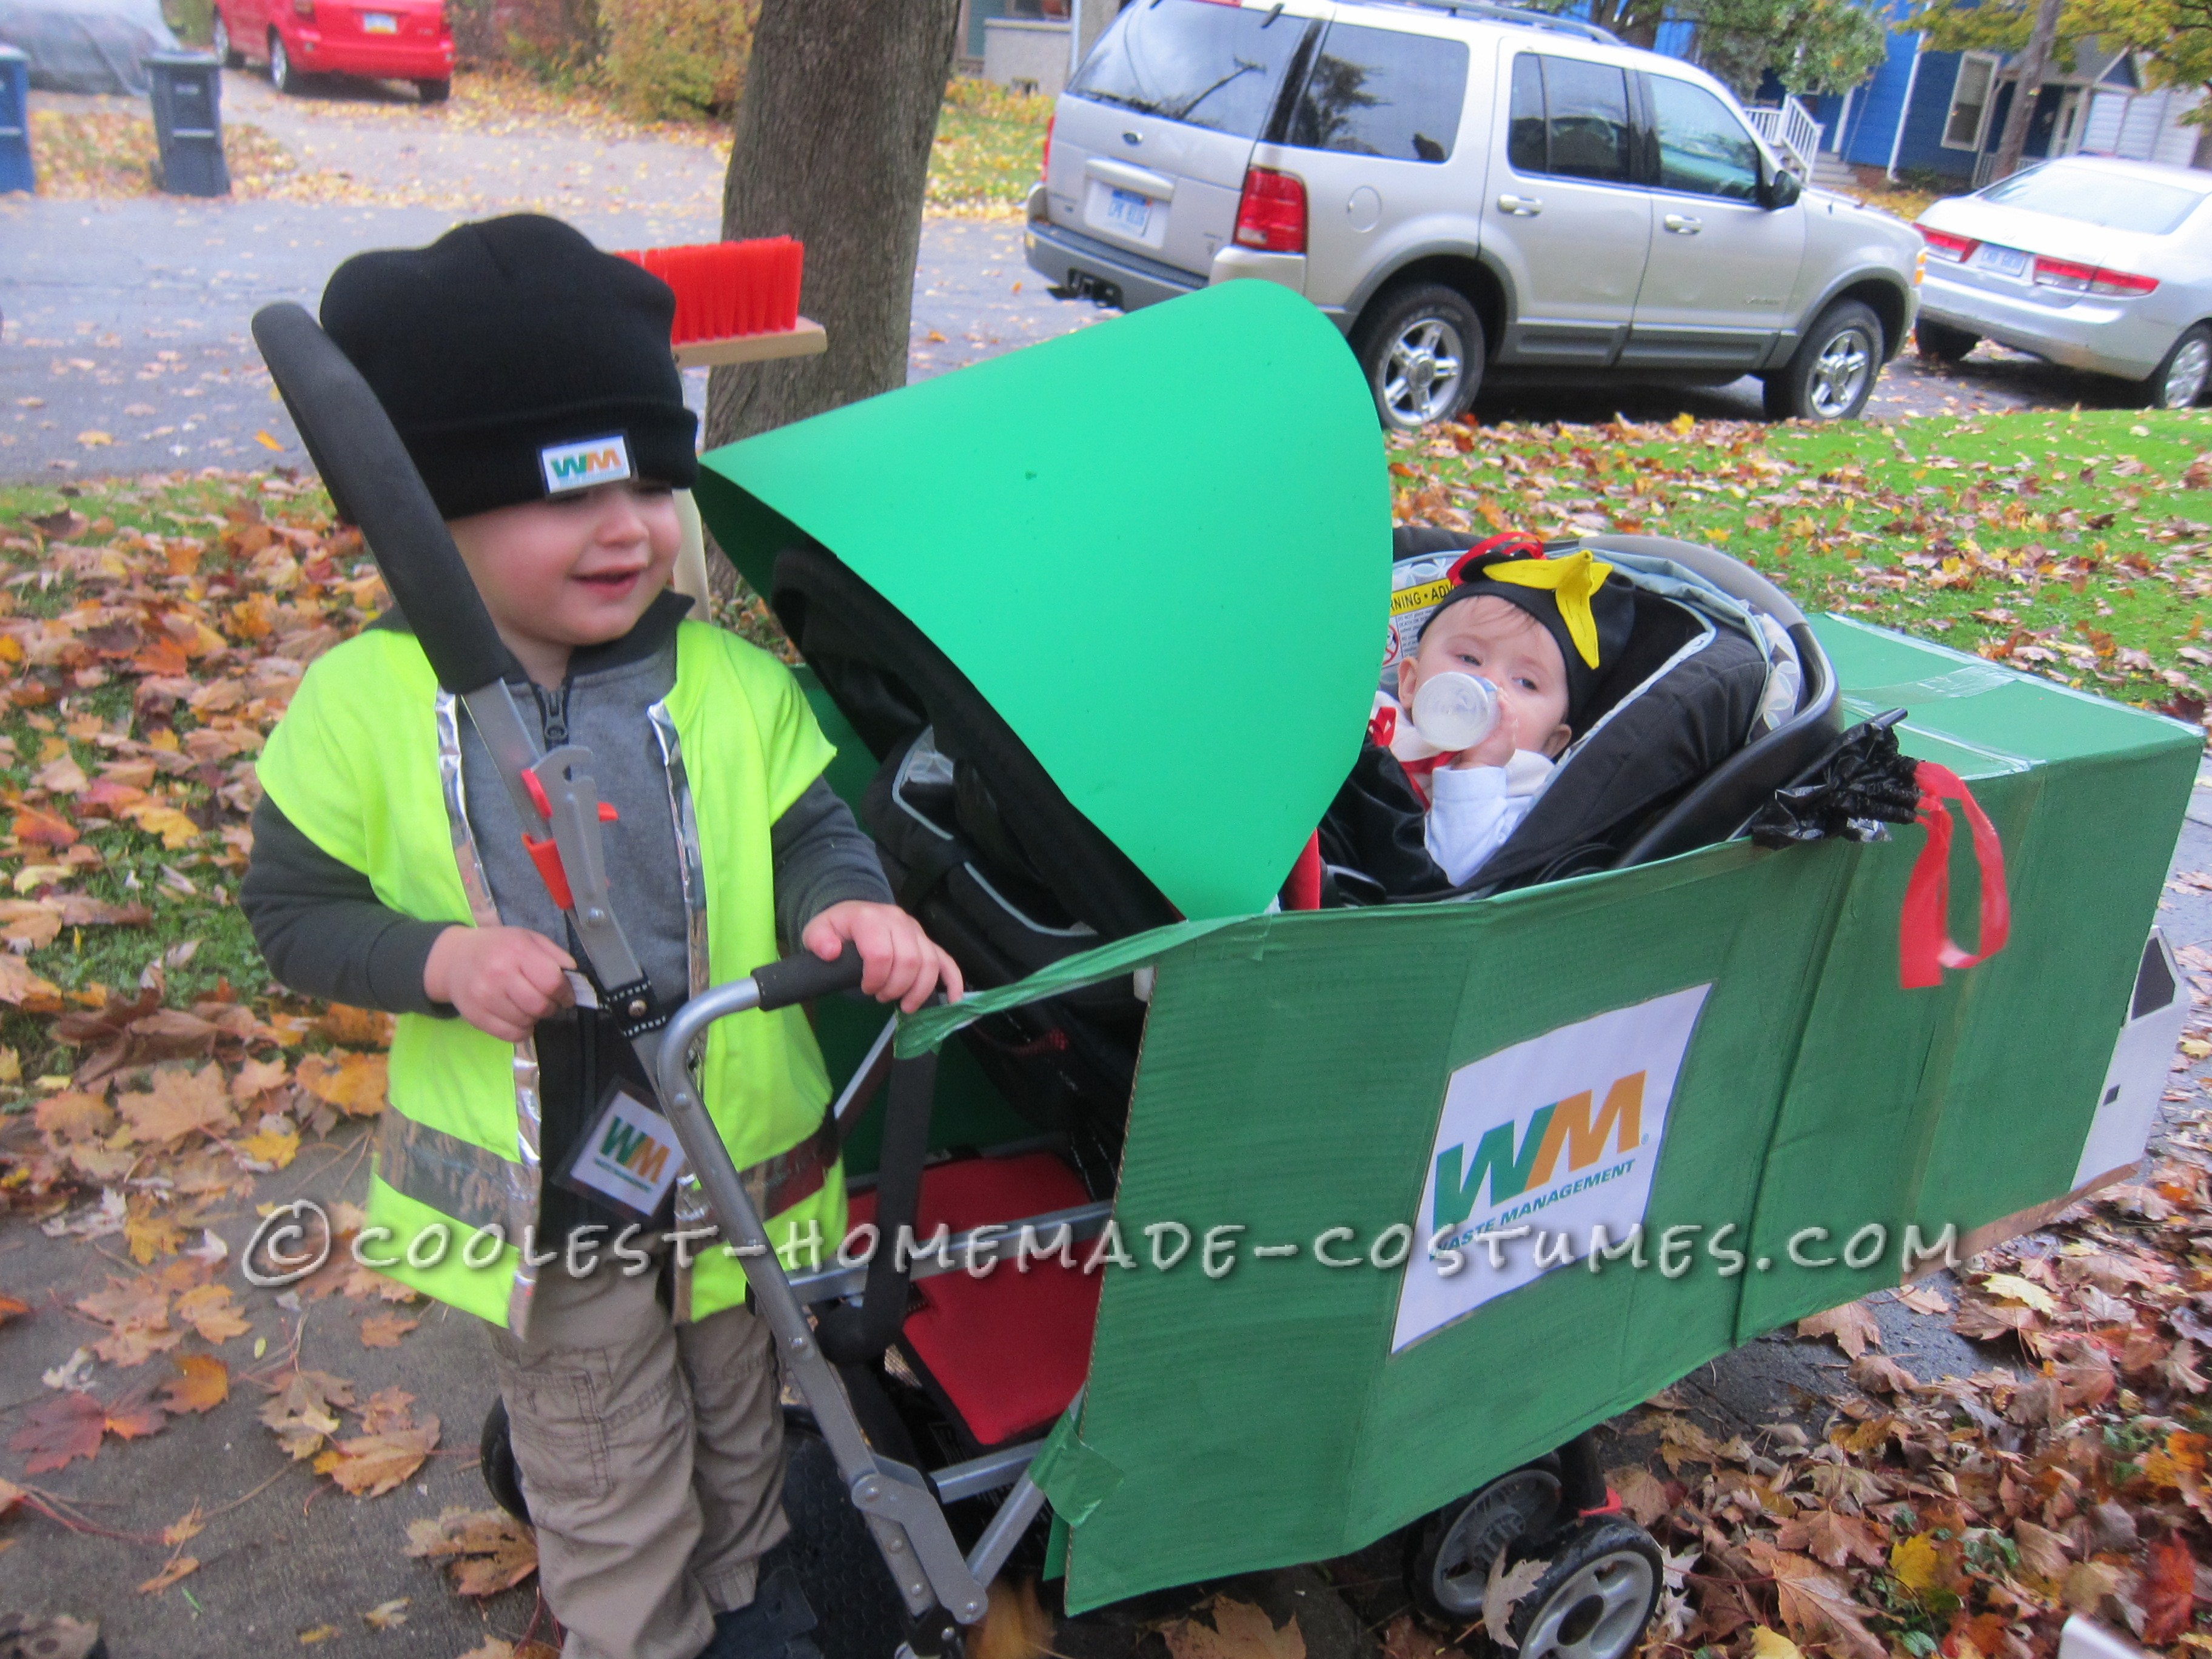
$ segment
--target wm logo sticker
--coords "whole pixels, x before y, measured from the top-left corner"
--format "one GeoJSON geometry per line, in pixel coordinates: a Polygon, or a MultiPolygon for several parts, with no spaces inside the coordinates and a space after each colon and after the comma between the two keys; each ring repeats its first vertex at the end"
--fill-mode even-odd
{"type": "Polygon", "coordinates": [[[624,435],[618,434],[543,449],[539,455],[548,494],[557,495],[631,478],[634,473],[624,435]]]}
{"type": "Polygon", "coordinates": [[[600,1148],[601,1154],[646,1184],[657,1184],[668,1155],[668,1149],[642,1128],[617,1116],[613,1119],[600,1148]]]}
{"type": "Polygon", "coordinates": [[[1632,1153],[1642,1141],[1642,1107],[1646,1073],[1638,1072],[1612,1083],[1593,1122],[1590,1090],[1537,1109],[1515,1149],[1516,1122],[1509,1121],[1489,1129],[1476,1145],[1471,1167],[1465,1167],[1465,1145],[1453,1146],[1438,1155],[1435,1170],[1432,1232],[1465,1223],[1480,1200],[1486,1179],[1492,1206],[1593,1168],[1607,1155],[1607,1141],[1618,1154],[1632,1153]],[[1565,1154],[1565,1170],[1559,1168],[1562,1152],[1565,1154]]]}
{"type": "Polygon", "coordinates": [[[1710,987],[1698,986],[1577,1021],[1461,1066],[1449,1078],[1412,1223],[1419,1244],[1404,1268],[1392,1345],[1398,1352],[1562,1264],[1553,1256],[1540,1268],[1527,1244],[1498,1256],[1474,1243],[1487,1233],[1509,1237],[1541,1228],[1582,1242],[1599,1225],[1617,1239],[1643,1221],[1662,1149],[1676,1082],[1710,987]]]}

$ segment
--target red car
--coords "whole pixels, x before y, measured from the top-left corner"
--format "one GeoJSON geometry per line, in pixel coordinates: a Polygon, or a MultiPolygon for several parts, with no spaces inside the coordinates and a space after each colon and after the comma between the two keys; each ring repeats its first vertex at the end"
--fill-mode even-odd
{"type": "Polygon", "coordinates": [[[281,94],[297,94],[307,75],[328,73],[412,81],[423,103],[441,101],[447,98],[456,51],[441,0],[216,0],[212,46],[228,67],[240,67],[251,58],[267,61],[273,85],[281,94]]]}

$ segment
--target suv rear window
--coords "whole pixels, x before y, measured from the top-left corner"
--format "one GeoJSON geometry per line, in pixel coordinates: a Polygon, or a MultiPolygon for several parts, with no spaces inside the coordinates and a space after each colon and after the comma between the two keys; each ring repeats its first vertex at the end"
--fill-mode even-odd
{"type": "Polygon", "coordinates": [[[1199,0],[1151,0],[1122,12],[1088,57],[1067,91],[1074,95],[1244,137],[1257,138],[1273,111],[1285,73],[1310,25],[1307,19],[1199,0]]]}
{"type": "Polygon", "coordinates": [[[1518,172],[1624,182],[1629,178],[1629,125],[1626,74],[1616,66],[1555,56],[1524,53],[1516,57],[1513,68],[1509,134],[1509,162],[1518,172]]]}
{"type": "Polygon", "coordinates": [[[2021,173],[1984,191],[1982,199],[2027,210],[2048,214],[2120,231],[2162,235],[2174,232],[2204,198],[2202,191],[2134,177],[2121,178],[2100,169],[2053,163],[2021,173]]]}
{"type": "Polygon", "coordinates": [[[1330,27],[1292,112],[1286,142],[1292,146],[1435,163],[1447,161],[1453,149],[1464,100],[1469,52],[1463,42],[1338,23],[1330,27]]]}

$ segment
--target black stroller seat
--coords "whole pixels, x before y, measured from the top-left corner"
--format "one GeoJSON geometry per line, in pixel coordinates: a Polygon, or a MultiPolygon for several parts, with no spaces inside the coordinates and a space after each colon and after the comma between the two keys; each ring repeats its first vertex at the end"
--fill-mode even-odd
{"type": "MultiPolygon", "coordinates": [[[[969,985],[983,989],[1011,983],[1065,957],[1180,919],[1175,908],[1136,865],[1072,805],[1027,748],[957,667],[902,615],[825,549],[805,544],[778,554],[768,602],[806,661],[880,763],[861,808],[896,898],[959,963],[969,985]]],[[[966,1037],[980,1062],[1024,1115],[1055,1132],[1119,1124],[1125,1109],[1144,1007],[1124,979],[980,1023],[966,1037]]],[[[1106,1144],[1077,1148],[1096,1182],[1118,1163],[1118,1133],[1106,1144]]]]}
{"type": "MultiPolygon", "coordinates": [[[[1629,644],[1600,684],[1586,729],[1561,758],[1558,771],[1515,833],[1458,889],[1441,878],[1411,892],[1387,893],[1362,871],[1331,861],[1328,901],[1352,904],[1474,896],[1666,856],[1736,835],[1769,794],[1820,758],[1838,732],[1833,678],[1795,605],[1745,566],[1708,550],[1653,537],[1599,537],[1550,544],[1552,554],[1577,549],[1668,561],[1753,613],[1741,618],[1669,594],[1670,580],[1617,566],[1636,606],[1629,644]],[[1759,616],[1772,623],[1771,635],[1753,638],[1759,616]],[[1731,767],[1739,756],[1756,756],[1747,765],[1731,767]]],[[[1467,534],[1420,526],[1394,531],[1394,559],[1401,563],[1466,550],[1467,534]]],[[[1335,853],[1349,838],[1324,830],[1323,848],[1335,853]]]]}
{"type": "MultiPolygon", "coordinates": [[[[1161,890],[1064,795],[1031,752],[962,672],[898,611],[824,548],[800,542],[777,554],[768,601],[794,643],[879,763],[862,807],[894,890],[980,988],[1008,984],[1065,957],[1179,919],[1161,890]]],[[[1773,794],[1826,756],[1839,730],[1834,678],[1798,610],[1772,585],[1725,555],[1656,538],[1604,537],[1565,545],[1670,560],[1775,624],[1765,644],[1660,593],[1638,588],[1632,641],[1601,691],[1594,723],[1515,835],[1455,897],[1465,898],[1590,871],[1644,862],[1735,836],[1773,794]],[[1787,658],[1797,676],[1778,708],[1773,661],[1787,658]]],[[[1039,1127],[1065,1134],[1095,1196],[1110,1187],[1145,1012],[1134,981],[1118,979],[977,1023],[962,1038],[1011,1102],[1039,1127]]],[[[1394,536],[1395,559],[1464,549],[1464,533],[1403,526],[1394,536]]]]}

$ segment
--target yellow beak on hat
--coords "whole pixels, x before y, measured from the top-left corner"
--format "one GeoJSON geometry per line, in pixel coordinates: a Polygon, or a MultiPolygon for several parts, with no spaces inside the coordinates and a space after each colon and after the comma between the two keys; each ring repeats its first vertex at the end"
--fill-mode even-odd
{"type": "Polygon", "coordinates": [[[1482,579],[1551,591],[1577,652],[1590,668],[1599,667],[1599,641],[1590,600],[1613,570],[1585,550],[1562,558],[1517,561],[1495,565],[1481,571],[1482,579]]]}

